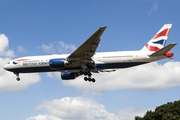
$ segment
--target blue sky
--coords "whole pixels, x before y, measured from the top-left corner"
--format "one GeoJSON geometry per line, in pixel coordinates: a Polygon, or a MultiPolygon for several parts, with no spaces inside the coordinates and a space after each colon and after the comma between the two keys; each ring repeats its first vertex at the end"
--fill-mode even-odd
{"type": "Polygon", "coordinates": [[[79,0],[75,1],[71,0],[55,0],[51,1],[45,0],[0,0],[0,63],[1,67],[0,72],[0,119],[7,120],[13,119],[14,120],[70,120],[89,119],[110,120],[114,119],[123,120],[133,120],[136,115],[143,115],[148,110],[154,110],[157,106],[180,99],[180,95],[177,94],[180,89],[180,76],[179,78],[180,67],[179,44],[172,49],[175,55],[173,60],[162,60],[151,64],[120,70],[113,73],[107,73],[93,74],[97,82],[93,83],[85,82],[81,76],[73,81],[61,81],[59,72],[53,73],[21,74],[21,81],[17,82],[14,74],[4,71],[2,68],[8,61],[20,57],[26,56],[47,55],[52,54],[71,53],[79,46],[101,26],[108,26],[101,38],[100,46],[96,52],[117,51],[140,50],[155,34],[164,24],[171,23],[172,25],[167,44],[176,42],[179,43],[180,25],[179,21],[180,19],[180,1],[176,0],[130,0],[126,1],[112,0],[79,0]]]}

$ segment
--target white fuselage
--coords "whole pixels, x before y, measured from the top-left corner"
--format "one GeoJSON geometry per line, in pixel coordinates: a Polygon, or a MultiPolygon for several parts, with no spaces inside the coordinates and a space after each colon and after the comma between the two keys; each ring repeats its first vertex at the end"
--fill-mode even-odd
{"type": "MultiPolygon", "coordinates": [[[[114,69],[125,68],[139,65],[151,62],[162,59],[167,58],[167,57],[163,55],[154,57],[150,57],[148,56],[154,52],[146,51],[127,51],[121,52],[117,51],[119,52],[99,52],[95,54],[92,58],[92,59],[95,63],[95,67],[100,71],[107,69],[114,69]]],[[[41,72],[50,72],[54,71],[67,72],[77,72],[83,69],[82,68],[78,63],[77,66],[74,66],[68,65],[62,68],[59,68],[55,69],[50,67],[50,62],[48,62],[52,59],[62,59],[66,60],[69,55],[70,54],[64,54],[60,55],[56,55],[36,56],[31,56],[19,58],[11,61],[3,67],[5,69],[12,72],[21,73],[41,72]]],[[[87,68],[90,69],[93,73],[94,68],[87,68]]]]}

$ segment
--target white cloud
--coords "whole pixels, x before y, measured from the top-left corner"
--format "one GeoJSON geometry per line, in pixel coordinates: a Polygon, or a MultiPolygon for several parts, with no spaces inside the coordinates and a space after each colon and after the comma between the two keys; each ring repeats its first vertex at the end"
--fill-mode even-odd
{"type": "Polygon", "coordinates": [[[147,111],[147,109],[145,109],[139,110],[133,107],[128,107],[130,108],[123,108],[119,111],[118,112],[118,120],[134,120],[135,118],[135,116],[142,116],[140,117],[144,116],[144,115],[147,111]]]}
{"type": "Polygon", "coordinates": [[[47,77],[52,78],[53,78],[53,76],[52,72],[47,72],[46,75],[47,73],[47,77]]]}
{"type": "MultiPolygon", "coordinates": [[[[16,76],[11,72],[5,71],[3,68],[3,66],[9,62],[10,60],[11,62],[11,58],[4,58],[0,57],[0,93],[10,93],[19,91],[27,88],[31,85],[36,83],[40,81],[41,78],[40,77],[38,74],[20,74],[21,81],[16,81],[16,76]]],[[[9,42],[7,37],[3,34],[1,34],[0,37],[0,55],[2,56],[11,57],[15,56],[14,53],[14,51],[10,50],[8,50],[9,42]]]]}
{"type": "Polygon", "coordinates": [[[25,120],[63,120],[61,119],[53,116],[43,115],[39,115],[34,117],[28,118],[25,120]]]}
{"type": "Polygon", "coordinates": [[[157,11],[158,7],[158,1],[156,0],[155,1],[153,5],[148,12],[148,15],[150,15],[153,11],[157,11]]]}
{"type": "Polygon", "coordinates": [[[28,51],[26,49],[21,46],[18,46],[18,52],[21,53],[26,53],[28,51]]]}
{"type": "MultiPolygon", "coordinates": [[[[51,101],[45,101],[40,105],[36,108],[39,109],[43,110],[48,114],[46,115],[41,115],[35,116],[37,117],[30,117],[34,119],[26,119],[29,120],[38,120],[40,119],[35,119],[36,118],[39,116],[42,118],[42,117],[51,116],[51,117],[58,118],[64,120],[87,120],[85,119],[92,120],[97,120],[95,119],[102,120],[114,120],[118,117],[115,114],[111,113],[108,112],[103,105],[99,104],[95,101],[91,99],[79,97],[69,98],[71,97],[64,97],[66,98],[59,99],[55,99],[51,101]]],[[[57,119],[52,119],[55,120],[57,119]]]]}
{"type": "Polygon", "coordinates": [[[96,83],[88,82],[83,80],[83,76],[78,77],[74,80],[67,81],[63,81],[63,84],[68,86],[72,86],[76,87],[80,89],[94,91],[104,91],[109,90],[124,89],[128,89],[147,90],[159,90],[176,86],[180,86],[180,79],[179,75],[180,71],[180,62],[168,62],[162,65],[157,63],[157,62],[147,64],[130,68],[122,69],[117,70],[116,72],[106,73],[93,74],[92,76],[96,79],[96,83]]]}
{"type": "Polygon", "coordinates": [[[67,44],[66,44],[62,41],[57,41],[53,43],[51,43],[48,45],[43,44],[41,47],[45,52],[50,53],[54,53],[52,54],[59,53],[69,53],[73,52],[76,48],[75,45],[67,44]]]}
{"type": "Polygon", "coordinates": [[[11,60],[10,58],[0,58],[0,93],[10,93],[19,91],[27,88],[31,85],[36,83],[39,82],[41,78],[40,77],[38,74],[20,74],[21,81],[16,81],[16,76],[11,72],[5,71],[3,68],[3,67],[7,62],[11,60]]]}
{"type": "Polygon", "coordinates": [[[49,72],[45,73],[47,74],[47,77],[52,78],[57,77],[55,78],[61,79],[61,74],[58,70],[57,72],[49,72]]]}
{"type": "Polygon", "coordinates": [[[147,109],[143,109],[139,110],[133,107],[125,108],[120,109],[117,113],[118,115],[113,114],[115,113],[109,113],[102,104],[99,104],[95,101],[91,99],[88,98],[78,97],[69,98],[71,97],[64,97],[66,98],[59,99],[55,99],[51,101],[45,101],[40,105],[37,108],[37,110],[41,110],[45,111],[46,114],[45,115],[41,115],[41,114],[34,117],[27,118],[26,120],[134,120],[135,116],[144,116],[144,115],[147,111],[147,109]]]}
{"type": "Polygon", "coordinates": [[[10,50],[7,50],[9,45],[9,41],[7,37],[3,34],[0,34],[0,56],[14,57],[15,55],[14,56],[14,51],[10,50]]]}
{"type": "Polygon", "coordinates": [[[54,49],[52,44],[51,43],[48,45],[43,44],[41,47],[44,51],[50,53],[54,53],[54,49]]]}

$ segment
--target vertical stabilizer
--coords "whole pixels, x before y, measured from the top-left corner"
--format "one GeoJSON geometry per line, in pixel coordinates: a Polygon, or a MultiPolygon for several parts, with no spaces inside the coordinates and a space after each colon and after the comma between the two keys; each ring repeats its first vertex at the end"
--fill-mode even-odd
{"type": "Polygon", "coordinates": [[[168,37],[172,24],[165,24],[155,35],[141,50],[144,51],[157,51],[165,46],[166,41],[168,37]]]}

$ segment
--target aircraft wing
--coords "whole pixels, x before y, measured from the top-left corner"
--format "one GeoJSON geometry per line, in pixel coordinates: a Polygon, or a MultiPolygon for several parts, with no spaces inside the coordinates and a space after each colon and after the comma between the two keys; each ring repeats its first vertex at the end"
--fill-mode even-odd
{"type": "Polygon", "coordinates": [[[103,26],[105,27],[101,27],[91,36],[80,46],[71,54],[67,57],[67,60],[69,64],[68,63],[67,67],[74,67],[81,66],[82,69],[87,70],[90,66],[94,68],[95,70],[92,72],[98,72],[98,71],[95,66],[95,63],[91,58],[95,53],[96,50],[99,45],[101,35],[102,35],[107,26],[103,26]]]}
{"type": "Polygon", "coordinates": [[[103,27],[101,27],[91,36],[79,47],[71,54],[68,56],[68,61],[72,61],[82,59],[92,59],[90,58],[94,55],[97,48],[99,46],[100,38],[107,26],[103,27]]]}

